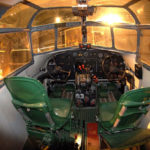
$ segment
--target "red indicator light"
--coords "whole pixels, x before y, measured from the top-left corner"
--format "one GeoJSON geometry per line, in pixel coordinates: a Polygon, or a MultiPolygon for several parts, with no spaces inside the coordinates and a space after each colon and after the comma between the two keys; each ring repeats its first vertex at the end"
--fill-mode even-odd
{"type": "Polygon", "coordinates": [[[96,75],[93,76],[93,81],[96,83],[98,83],[98,77],[97,79],[96,75]]]}
{"type": "Polygon", "coordinates": [[[77,134],[75,134],[75,141],[77,138],[77,134]]]}
{"type": "Polygon", "coordinates": [[[82,66],[83,70],[85,67],[83,63],[82,66]]]}
{"type": "Polygon", "coordinates": [[[84,46],[85,45],[81,44],[78,46],[82,49],[84,46]]]}
{"type": "Polygon", "coordinates": [[[94,75],[93,78],[94,79],[97,77],[94,75]]]}
{"type": "Polygon", "coordinates": [[[77,67],[81,70],[82,70],[81,66],[77,67]]]}
{"type": "Polygon", "coordinates": [[[91,48],[91,45],[89,44],[87,44],[87,49],[91,48]]]}

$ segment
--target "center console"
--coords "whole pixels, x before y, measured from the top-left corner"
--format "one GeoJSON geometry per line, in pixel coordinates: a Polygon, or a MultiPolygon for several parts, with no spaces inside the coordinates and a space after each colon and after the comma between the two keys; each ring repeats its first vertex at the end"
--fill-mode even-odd
{"type": "Polygon", "coordinates": [[[76,87],[75,96],[75,102],[77,107],[81,107],[84,106],[82,107],[91,106],[95,106],[96,102],[97,84],[98,80],[94,74],[93,75],[92,67],[88,65],[80,64],[82,65],[76,65],[75,82],[76,87]]]}

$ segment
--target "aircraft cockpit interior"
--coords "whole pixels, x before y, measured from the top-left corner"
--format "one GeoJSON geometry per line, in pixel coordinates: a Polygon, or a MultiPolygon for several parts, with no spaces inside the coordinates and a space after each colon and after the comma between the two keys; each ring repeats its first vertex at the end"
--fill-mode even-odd
{"type": "Polygon", "coordinates": [[[7,150],[92,150],[150,150],[150,58],[150,0],[73,0],[69,1],[63,0],[11,0],[0,0],[0,18],[0,135],[0,150],[7,150]]]}
{"type": "MultiPolygon", "coordinates": [[[[126,67],[123,58],[119,53],[103,51],[91,48],[89,49],[79,49],[81,48],[67,52],[63,52],[56,54],[52,54],[46,61],[44,66],[42,66],[41,71],[37,77],[38,80],[43,84],[44,84],[49,96],[55,95],[63,97],[69,95],[65,94],[65,87],[69,86],[68,87],[72,88],[72,92],[74,92],[75,96],[74,102],[77,107],[91,107],[96,106],[96,99],[101,95],[105,95],[109,92],[111,96],[113,96],[115,101],[115,96],[112,93],[112,91],[107,91],[108,87],[116,88],[117,91],[115,93],[118,99],[122,93],[123,94],[125,89],[127,77],[129,81],[131,79],[130,87],[134,87],[134,78],[126,73],[126,67]],[[55,92],[57,88],[60,89],[59,94],[55,92]],[[100,92],[102,87],[103,91],[104,92],[100,92]],[[96,94],[99,93],[100,95],[96,94]]],[[[107,101],[106,99],[101,99],[101,101],[107,101]]],[[[107,102],[111,102],[111,98],[109,101],[107,102]]]]}

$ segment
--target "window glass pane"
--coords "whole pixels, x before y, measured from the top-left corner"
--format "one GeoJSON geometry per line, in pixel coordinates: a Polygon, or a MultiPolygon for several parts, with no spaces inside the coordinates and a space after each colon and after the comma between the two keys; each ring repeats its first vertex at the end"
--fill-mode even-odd
{"type": "Polygon", "coordinates": [[[35,4],[40,6],[41,7],[47,7],[45,8],[50,7],[60,7],[71,6],[69,7],[76,5],[76,0],[27,0],[35,4]]]}
{"type": "Polygon", "coordinates": [[[11,8],[4,14],[0,20],[0,28],[15,28],[19,27],[17,28],[23,27],[21,28],[26,28],[32,16],[37,10],[33,8],[23,4],[20,3],[11,8]]]}
{"type": "Polygon", "coordinates": [[[55,34],[54,29],[50,29],[52,30],[46,30],[34,32],[32,34],[32,40],[33,52],[36,53],[40,53],[54,50],[55,48],[55,34]]]}
{"type": "Polygon", "coordinates": [[[90,5],[96,5],[94,6],[99,5],[125,5],[127,3],[131,1],[132,0],[118,0],[120,1],[116,0],[108,0],[110,1],[106,0],[91,0],[87,3],[90,5]]]}
{"type": "Polygon", "coordinates": [[[142,31],[141,29],[140,44],[140,60],[144,63],[148,65],[150,65],[150,30],[143,29],[142,31]]]}
{"type": "Polygon", "coordinates": [[[32,25],[33,26],[43,25],[48,24],[60,23],[71,22],[77,22],[81,21],[81,18],[73,15],[72,10],[72,8],[61,8],[57,9],[59,8],[55,9],[45,10],[40,11],[36,17],[35,18],[32,25]]]}
{"type": "Polygon", "coordinates": [[[14,33],[0,34],[0,79],[2,79],[9,74],[13,72],[19,68],[23,66],[31,61],[31,54],[30,47],[29,43],[28,36],[27,32],[16,32],[18,33],[14,33]]]}
{"type": "Polygon", "coordinates": [[[137,34],[136,30],[124,29],[119,28],[115,28],[114,30],[115,44],[116,49],[123,50],[127,51],[136,52],[137,44],[137,34]]]}
{"type": "Polygon", "coordinates": [[[91,26],[93,27],[87,27],[87,42],[92,44],[93,45],[108,47],[112,47],[112,41],[111,36],[110,27],[97,27],[91,26]]]}
{"type": "Polygon", "coordinates": [[[90,21],[97,21],[97,22],[101,21],[105,23],[106,24],[121,23],[126,23],[133,24],[135,23],[134,18],[130,15],[128,11],[123,8],[109,7],[99,7],[95,8],[95,11],[93,15],[92,16],[88,16],[87,20],[90,21]]]}
{"type": "Polygon", "coordinates": [[[58,41],[57,46],[59,48],[63,48],[67,47],[78,46],[80,42],[81,43],[82,42],[81,27],[75,27],[73,28],[59,28],[58,31],[58,39],[57,43],[58,41]]]}
{"type": "Polygon", "coordinates": [[[134,12],[138,18],[141,24],[150,24],[150,1],[148,0],[141,0],[143,1],[139,1],[139,2],[135,4],[130,7],[134,12]]]}

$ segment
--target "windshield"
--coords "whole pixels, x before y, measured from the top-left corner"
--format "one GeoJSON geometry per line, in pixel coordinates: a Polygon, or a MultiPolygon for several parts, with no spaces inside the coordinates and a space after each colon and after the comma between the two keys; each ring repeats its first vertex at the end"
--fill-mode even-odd
{"type": "MultiPolygon", "coordinates": [[[[9,9],[0,19],[0,35],[1,41],[0,48],[1,46],[0,55],[1,60],[0,63],[0,74],[1,78],[12,71],[17,69],[31,61],[30,53],[36,54],[54,51],[72,47],[77,47],[82,41],[81,18],[73,15],[72,10],[72,6],[76,6],[76,0],[71,1],[57,0],[55,2],[50,0],[41,1],[39,0],[29,0],[28,4],[23,3],[19,3],[9,9]],[[24,61],[18,59],[14,59],[14,57],[18,57],[20,54],[24,56],[24,61]],[[11,42],[14,37],[14,33],[16,39],[14,43],[11,42]],[[8,56],[10,57],[9,61],[4,61],[8,56]],[[11,66],[11,67],[2,68],[1,66],[11,66]],[[20,41],[20,37],[25,40],[20,41]],[[20,42],[23,45],[20,48],[20,42]]],[[[87,17],[86,23],[87,31],[87,43],[91,43],[93,46],[97,46],[104,49],[125,52],[137,54],[137,60],[149,66],[150,66],[150,60],[149,62],[150,52],[149,43],[150,21],[150,0],[131,1],[133,0],[120,0],[122,1],[115,0],[111,1],[103,0],[90,0],[88,4],[94,6],[94,11],[93,15],[87,17]]]]}

